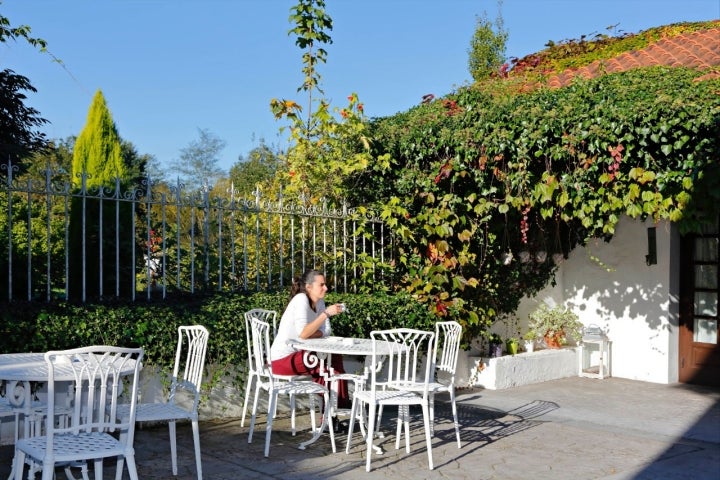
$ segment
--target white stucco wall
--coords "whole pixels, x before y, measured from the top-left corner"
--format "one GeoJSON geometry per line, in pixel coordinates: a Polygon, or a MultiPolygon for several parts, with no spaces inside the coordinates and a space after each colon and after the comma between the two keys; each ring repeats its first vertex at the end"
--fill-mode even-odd
{"type": "Polygon", "coordinates": [[[647,251],[647,228],[654,225],[650,222],[641,223],[624,217],[618,225],[615,235],[610,243],[594,239],[585,247],[579,247],[572,251],[557,273],[557,285],[546,289],[535,297],[523,300],[518,313],[522,326],[527,326],[527,316],[541,300],[551,304],[564,303],[578,313],[584,325],[596,324],[604,330],[611,342],[611,368],[612,376],[658,383],[675,383],[678,378],[678,263],[678,235],[669,223],[656,224],[657,254],[658,264],[649,266],[644,262],[647,251]]]}

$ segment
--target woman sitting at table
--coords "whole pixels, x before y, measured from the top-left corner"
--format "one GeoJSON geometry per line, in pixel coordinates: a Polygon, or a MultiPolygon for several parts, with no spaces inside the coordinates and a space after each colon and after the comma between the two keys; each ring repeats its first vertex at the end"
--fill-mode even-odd
{"type": "MultiPolygon", "coordinates": [[[[285,375],[311,375],[314,381],[325,386],[325,379],[320,373],[319,365],[309,368],[303,361],[304,351],[296,349],[286,344],[289,339],[323,338],[331,334],[330,317],[342,312],[342,308],[340,304],[325,306],[324,299],[327,289],[324,275],[316,270],[308,270],[300,277],[296,277],[291,288],[291,299],[282,316],[276,336],[271,347],[272,370],[274,374],[285,375]]],[[[350,408],[351,404],[348,393],[346,380],[339,380],[337,389],[338,408],[350,408]]],[[[345,373],[341,355],[331,355],[331,365],[336,373],[345,373]]]]}

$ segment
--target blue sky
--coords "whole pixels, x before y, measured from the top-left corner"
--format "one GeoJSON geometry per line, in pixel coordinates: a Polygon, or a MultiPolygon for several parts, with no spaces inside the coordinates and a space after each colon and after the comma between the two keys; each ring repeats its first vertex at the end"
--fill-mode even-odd
{"type": "MultiPolygon", "coordinates": [[[[10,19],[12,25],[29,24],[33,35],[47,40],[49,51],[64,62],[64,67],[22,42],[0,44],[0,66],[27,77],[39,91],[26,101],[51,122],[44,130],[51,139],[80,134],[93,94],[101,88],[121,137],[133,143],[141,154],[153,154],[164,166],[179,156],[180,150],[198,137],[198,128],[206,129],[227,142],[219,164],[225,170],[258,144],[259,138],[285,148],[278,129],[288,124],[274,120],[268,105],[272,98],[294,99],[303,105],[305,97],[296,91],[301,82],[301,51],[287,33],[292,26],[287,19],[296,0],[0,0],[0,14],[10,19]]],[[[491,20],[497,18],[498,2],[489,0],[326,0],[326,11],[334,21],[327,63],[320,67],[324,91],[334,107],[343,107],[350,92],[357,92],[369,117],[380,117],[404,111],[419,103],[424,94],[445,95],[470,81],[467,63],[469,45],[476,25],[476,17],[486,13],[491,20]]],[[[720,0],[503,0],[502,15],[508,35],[507,57],[520,57],[543,49],[547,42],[611,32],[607,28],[616,24],[615,31],[636,32],[668,23],[720,19],[720,0]]]]}

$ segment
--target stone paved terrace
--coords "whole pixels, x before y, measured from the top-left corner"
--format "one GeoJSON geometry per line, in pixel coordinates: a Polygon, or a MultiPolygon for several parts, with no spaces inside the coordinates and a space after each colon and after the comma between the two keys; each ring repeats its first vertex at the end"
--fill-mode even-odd
{"type": "MultiPolygon", "coordinates": [[[[337,434],[338,453],[332,454],[327,433],[305,451],[297,449],[298,443],[309,437],[307,415],[298,416],[298,427],[302,429],[295,438],[290,435],[287,414],[282,412],[274,424],[270,457],[263,458],[265,417],[260,417],[253,443],[247,444],[247,426],[241,429],[238,418],[201,422],[201,435],[204,478],[208,480],[252,479],[368,479],[373,478],[416,479],[563,479],[582,480],[589,479],[720,480],[720,389],[682,385],[663,385],[612,378],[602,380],[573,377],[502,390],[463,389],[458,392],[463,448],[457,449],[447,403],[438,405],[436,435],[433,440],[434,470],[429,472],[419,412],[414,412],[411,454],[394,450],[394,433],[388,411],[384,417],[385,440],[379,440],[386,450],[383,456],[373,456],[373,471],[365,473],[365,452],[358,433],[350,455],[344,453],[345,434],[337,434]]],[[[171,478],[167,427],[143,426],[137,430],[136,446],[139,477],[146,480],[171,478]]],[[[178,480],[195,479],[192,437],[188,424],[178,428],[179,464],[178,480]]],[[[8,478],[13,446],[0,447],[0,477],[8,478]]],[[[105,462],[105,478],[114,478],[114,464],[105,462]]],[[[60,470],[57,478],[65,478],[60,470]]]]}

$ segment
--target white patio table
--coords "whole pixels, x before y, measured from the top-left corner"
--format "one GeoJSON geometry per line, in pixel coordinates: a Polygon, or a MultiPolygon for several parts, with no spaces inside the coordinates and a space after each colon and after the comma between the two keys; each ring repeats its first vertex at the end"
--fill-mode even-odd
{"type": "MultiPolygon", "coordinates": [[[[10,404],[15,407],[24,408],[24,413],[29,414],[33,408],[31,382],[48,382],[48,369],[44,357],[44,353],[11,353],[9,354],[0,354],[0,381],[6,381],[6,395],[10,404]]],[[[74,380],[73,372],[70,366],[56,365],[54,374],[59,381],[67,381],[69,388],[74,380]]],[[[134,362],[129,362],[120,373],[124,375],[132,374],[134,370],[134,362]]],[[[25,437],[29,435],[29,424],[25,421],[24,430],[25,437]]]]}
{"type": "MultiPolygon", "coordinates": [[[[330,364],[330,358],[331,354],[362,356],[368,356],[373,354],[373,344],[372,339],[330,336],[322,338],[315,338],[303,340],[299,339],[288,340],[287,344],[297,349],[305,352],[303,357],[306,365],[312,368],[320,363],[320,369],[327,381],[326,385],[331,385],[336,380],[331,369],[325,367],[330,364]]],[[[314,433],[311,439],[298,445],[300,449],[304,449],[319,438],[327,426],[332,408],[325,408],[320,427],[314,433]]],[[[335,405],[337,401],[336,392],[330,387],[331,404],[335,405]]],[[[390,354],[389,347],[385,353],[382,344],[378,344],[378,354],[390,354]]],[[[364,373],[367,377],[367,366],[364,373]]]]}

